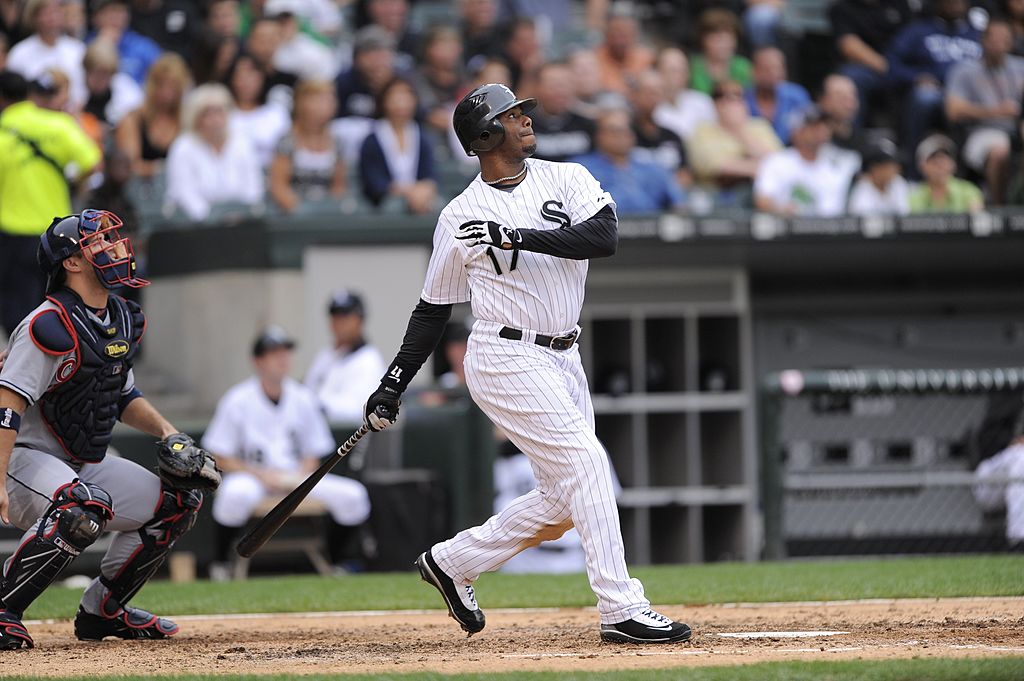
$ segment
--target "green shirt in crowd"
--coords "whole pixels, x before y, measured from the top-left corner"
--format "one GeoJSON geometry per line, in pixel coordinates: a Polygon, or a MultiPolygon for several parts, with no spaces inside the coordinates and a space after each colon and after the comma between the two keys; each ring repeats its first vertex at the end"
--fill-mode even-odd
{"type": "Polygon", "coordinates": [[[984,204],[982,192],[977,186],[968,181],[954,177],[949,180],[946,202],[935,202],[927,183],[921,183],[910,192],[909,199],[910,213],[964,213],[980,209],[984,204]]]}
{"type": "MultiPolygon", "coordinates": [[[[706,62],[703,56],[698,55],[691,58],[691,88],[704,93],[710,95],[715,84],[715,79],[708,70],[706,62]]],[[[752,69],[751,62],[742,56],[734,56],[729,63],[728,79],[735,81],[745,88],[751,85],[751,73],[752,69]]]]}

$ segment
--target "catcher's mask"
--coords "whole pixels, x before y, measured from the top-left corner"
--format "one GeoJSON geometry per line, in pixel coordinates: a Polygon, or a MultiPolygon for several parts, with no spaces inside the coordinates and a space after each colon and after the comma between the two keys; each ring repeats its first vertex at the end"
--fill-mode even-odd
{"type": "Polygon", "coordinates": [[[136,275],[136,261],[131,241],[119,233],[123,223],[113,212],[86,208],[79,214],[55,219],[41,236],[37,256],[40,267],[49,278],[47,292],[54,290],[63,280],[61,263],[79,251],[92,266],[101,284],[109,290],[122,286],[140,288],[150,283],[136,275]]]}

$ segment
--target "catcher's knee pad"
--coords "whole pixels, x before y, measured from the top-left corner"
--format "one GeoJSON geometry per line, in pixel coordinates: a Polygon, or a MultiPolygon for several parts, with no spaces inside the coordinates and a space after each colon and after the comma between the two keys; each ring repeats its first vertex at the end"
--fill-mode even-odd
{"type": "Polygon", "coordinates": [[[112,501],[108,493],[96,485],[76,480],[58,488],[48,509],[39,522],[36,532],[23,543],[11,559],[0,588],[0,600],[7,609],[20,615],[29,604],[58,577],[62,570],[99,537],[108,521],[113,517],[112,501]]]}
{"type": "Polygon", "coordinates": [[[192,527],[203,500],[202,492],[195,490],[176,490],[164,488],[161,493],[161,499],[153,518],[137,531],[140,543],[112,578],[102,576],[101,581],[108,591],[102,602],[103,615],[113,616],[128,602],[157,571],[176,541],[192,527]]]}

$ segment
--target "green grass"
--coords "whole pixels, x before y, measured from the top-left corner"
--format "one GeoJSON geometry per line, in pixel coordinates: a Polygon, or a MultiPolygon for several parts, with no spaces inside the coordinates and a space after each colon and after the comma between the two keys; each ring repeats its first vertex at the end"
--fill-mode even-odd
{"type": "MultiPolygon", "coordinates": [[[[539,681],[850,681],[1018,681],[1024,677],[1024,657],[978,659],[916,659],[885,661],[857,661],[790,663],[767,663],[735,667],[695,667],[655,670],[646,669],[606,672],[520,672],[505,674],[467,674],[447,675],[436,673],[393,674],[383,675],[317,675],[317,679],[336,681],[539,681]]],[[[281,675],[190,675],[186,676],[148,676],[144,678],[160,681],[193,681],[208,680],[231,681],[247,679],[262,681],[283,681],[297,677],[281,675]]],[[[90,677],[92,681],[102,681],[130,678],[122,676],[90,677]]]]}
{"type": "MultiPolygon", "coordinates": [[[[690,604],[909,597],[1024,596],[1024,557],[1003,555],[944,558],[914,558],[875,560],[805,561],[749,564],[739,563],[635,568],[632,573],[644,582],[648,596],[653,603],[690,604]]],[[[147,585],[133,604],[166,614],[191,614],[440,608],[436,592],[421,583],[415,573],[357,575],[340,578],[301,576],[254,579],[218,585],[204,581],[182,585],[158,582],[147,585]]],[[[529,576],[486,574],[477,582],[477,595],[484,608],[570,606],[592,606],[596,602],[584,575],[529,576]]],[[[65,618],[73,616],[81,593],[79,589],[51,588],[26,613],[28,618],[65,618]]]]}

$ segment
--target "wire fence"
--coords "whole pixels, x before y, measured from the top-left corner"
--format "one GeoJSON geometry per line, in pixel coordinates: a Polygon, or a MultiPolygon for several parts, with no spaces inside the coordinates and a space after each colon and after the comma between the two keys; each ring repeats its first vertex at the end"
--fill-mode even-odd
{"type": "Polygon", "coordinates": [[[989,552],[1015,548],[1024,538],[1024,447],[1011,447],[1020,432],[1024,401],[1024,368],[951,370],[781,372],[766,377],[761,402],[764,510],[767,557],[911,553],[989,552]]]}

